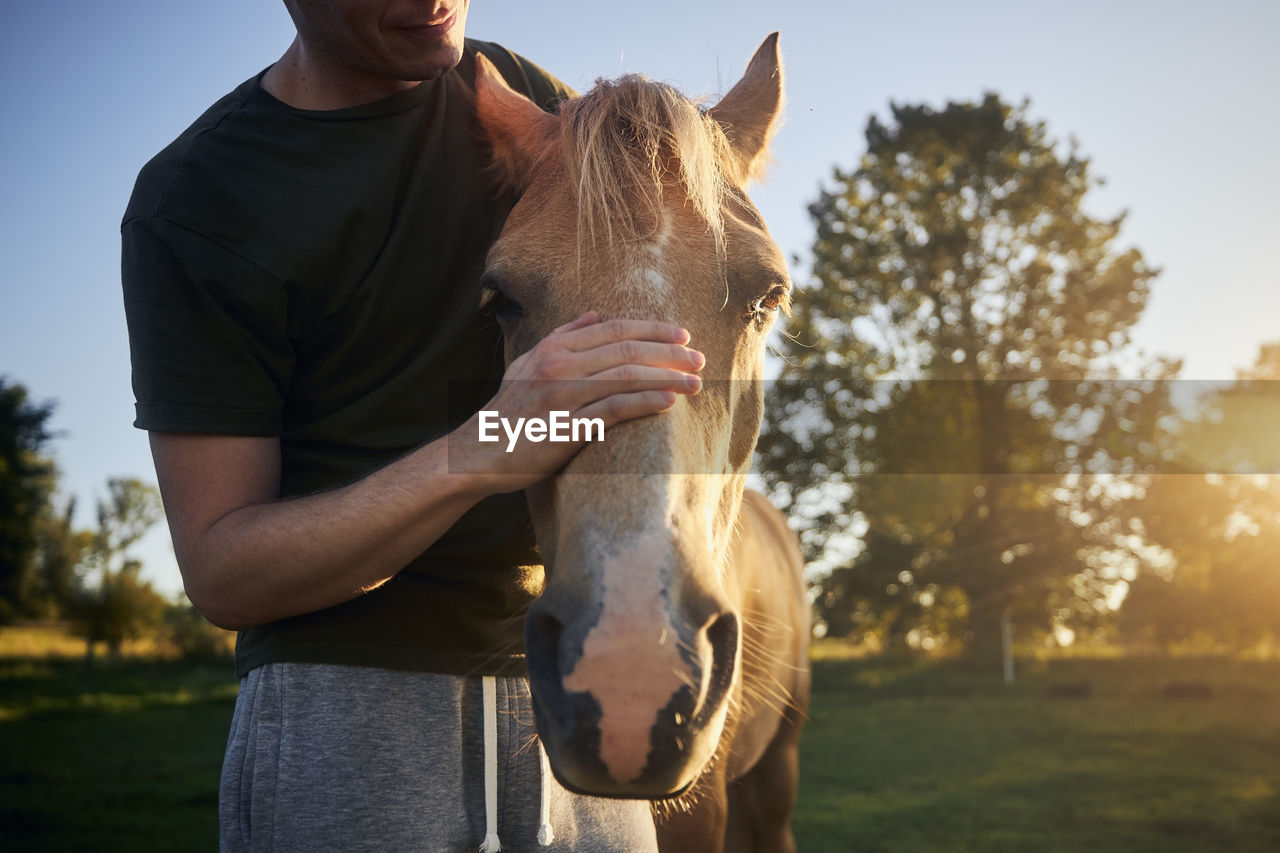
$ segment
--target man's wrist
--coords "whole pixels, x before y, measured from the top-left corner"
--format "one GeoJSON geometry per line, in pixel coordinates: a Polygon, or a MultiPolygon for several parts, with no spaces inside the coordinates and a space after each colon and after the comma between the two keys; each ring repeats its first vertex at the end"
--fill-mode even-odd
{"type": "Polygon", "coordinates": [[[512,485],[512,475],[503,472],[500,466],[501,459],[478,441],[480,426],[478,412],[457,428],[446,435],[442,442],[444,480],[450,493],[473,503],[495,494],[512,491],[520,487],[512,485]]]}

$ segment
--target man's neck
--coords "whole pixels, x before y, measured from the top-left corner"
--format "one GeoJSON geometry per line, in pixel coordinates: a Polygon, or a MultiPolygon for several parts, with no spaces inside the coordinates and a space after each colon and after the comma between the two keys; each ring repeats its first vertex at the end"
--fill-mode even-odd
{"type": "Polygon", "coordinates": [[[328,62],[306,50],[299,39],[295,39],[278,62],[267,71],[261,82],[263,89],[278,100],[296,109],[315,110],[335,110],[371,103],[418,86],[420,81],[396,81],[353,72],[328,62]]]}

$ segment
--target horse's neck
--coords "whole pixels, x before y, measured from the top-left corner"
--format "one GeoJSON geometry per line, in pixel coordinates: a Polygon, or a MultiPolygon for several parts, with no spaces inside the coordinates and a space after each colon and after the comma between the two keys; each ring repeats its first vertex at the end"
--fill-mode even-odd
{"type": "Polygon", "coordinates": [[[731,744],[727,759],[730,779],[754,765],[775,735],[783,714],[804,710],[795,707],[798,697],[805,695],[809,630],[808,607],[800,555],[784,517],[757,493],[748,491],[744,496],[729,567],[738,595],[737,603],[742,622],[742,670],[735,692],[735,705],[725,732],[731,744]]]}

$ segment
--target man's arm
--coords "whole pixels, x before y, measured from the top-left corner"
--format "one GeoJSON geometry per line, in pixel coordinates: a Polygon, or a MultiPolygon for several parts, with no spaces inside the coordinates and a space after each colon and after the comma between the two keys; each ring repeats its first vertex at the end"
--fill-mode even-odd
{"type": "Polygon", "coordinates": [[[447,476],[447,445],[437,441],[347,487],[303,498],[278,501],[280,479],[279,439],[152,432],[151,447],[185,588],[194,605],[211,621],[226,628],[241,628],[328,607],[381,584],[448,529],[479,497],[473,478],[447,476]]]}
{"type": "MultiPolygon", "coordinates": [[[[487,495],[520,489],[561,469],[582,444],[524,442],[509,456],[499,445],[479,443],[475,418],[458,430],[345,487],[310,496],[279,501],[280,455],[279,439],[151,432],[151,448],[187,595],[206,618],[225,628],[241,628],[313,611],[346,601],[385,582],[435,541],[474,504],[487,495]]],[[[501,389],[487,407],[510,417],[545,417],[548,410],[569,410],[575,417],[601,417],[607,426],[670,409],[678,394],[696,393],[703,356],[687,347],[688,333],[667,324],[636,321],[599,322],[593,312],[558,329],[508,368],[501,389]]]]}

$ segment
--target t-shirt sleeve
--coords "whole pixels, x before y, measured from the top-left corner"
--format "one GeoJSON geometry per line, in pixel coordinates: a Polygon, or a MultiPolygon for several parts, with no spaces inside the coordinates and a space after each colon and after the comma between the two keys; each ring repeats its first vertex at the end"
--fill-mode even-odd
{"type": "Polygon", "coordinates": [[[130,219],[122,225],[122,282],[130,342],[133,386],[136,400],[136,427],[148,430],[260,436],[280,435],[282,427],[282,409],[294,364],[286,289],[283,284],[260,268],[197,233],[157,216],[130,219]]]}

